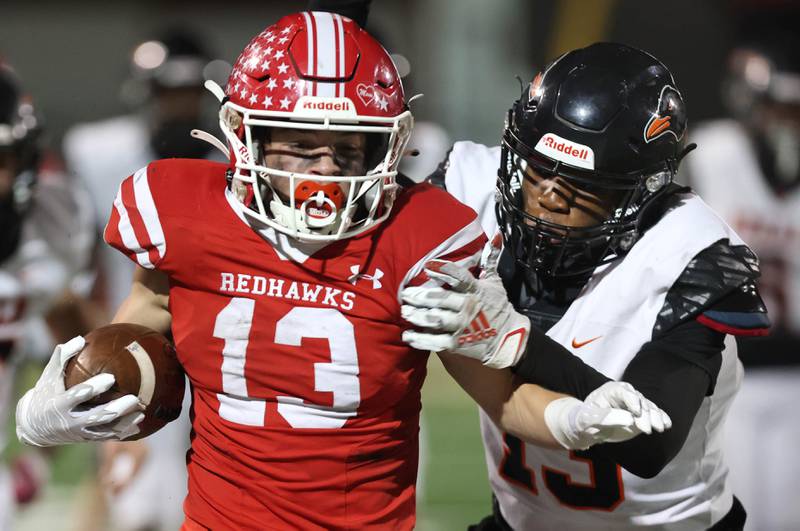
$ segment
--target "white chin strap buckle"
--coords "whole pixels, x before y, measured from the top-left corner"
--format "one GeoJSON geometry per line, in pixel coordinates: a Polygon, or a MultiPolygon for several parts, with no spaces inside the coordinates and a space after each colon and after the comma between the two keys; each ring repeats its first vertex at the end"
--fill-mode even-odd
{"type": "Polygon", "coordinates": [[[319,191],[310,197],[300,205],[299,209],[303,216],[306,225],[310,228],[317,229],[326,227],[333,224],[337,217],[338,209],[333,201],[325,195],[323,191],[319,191]]]}

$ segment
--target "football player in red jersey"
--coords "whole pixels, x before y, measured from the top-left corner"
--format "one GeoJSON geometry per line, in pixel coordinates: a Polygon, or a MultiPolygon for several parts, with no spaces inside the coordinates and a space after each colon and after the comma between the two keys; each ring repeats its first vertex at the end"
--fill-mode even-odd
{"type": "MultiPolygon", "coordinates": [[[[189,493],[185,503],[186,529],[317,529],[374,528],[411,529],[414,525],[418,419],[427,355],[404,344],[399,292],[405,287],[435,282],[423,269],[431,259],[446,259],[473,268],[479,262],[486,239],[474,212],[429,184],[400,188],[396,170],[413,123],[397,73],[385,49],[349,19],[328,13],[308,12],[287,16],[255,37],[236,61],[225,91],[211,86],[222,102],[220,121],[232,163],[174,159],[153,162],[122,182],[105,235],[106,241],[139,264],[130,294],[113,320],[138,323],[166,333],[170,328],[193,391],[193,440],[188,457],[189,493]]],[[[506,430],[543,445],[571,444],[582,449],[597,442],[624,440],[669,424],[663,413],[625,384],[613,382],[583,402],[530,385],[513,386],[509,372],[494,371],[464,359],[462,371],[502,374],[477,398],[506,430]]],[[[82,412],[76,405],[108,389],[114,379],[101,374],[65,392],[61,370],[84,342],[79,337],[55,350],[48,373],[19,402],[17,434],[26,443],[41,445],[127,437],[141,420],[137,397],[130,395],[82,412]]],[[[528,328],[509,327],[508,350],[520,348],[528,328]]]]}

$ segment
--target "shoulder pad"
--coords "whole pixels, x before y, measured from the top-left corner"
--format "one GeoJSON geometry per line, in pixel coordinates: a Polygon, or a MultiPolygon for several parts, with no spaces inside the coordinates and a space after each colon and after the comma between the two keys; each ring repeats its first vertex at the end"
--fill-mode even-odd
{"type": "Polygon", "coordinates": [[[446,153],[444,158],[437,167],[425,180],[433,185],[446,190],[445,177],[450,165],[450,156],[454,146],[451,146],[446,153]]]}
{"type": "Polygon", "coordinates": [[[653,337],[669,330],[680,323],[692,318],[697,318],[700,322],[713,319],[705,314],[716,316],[727,329],[710,327],[726,333],[736,333],[734,323],[762,328],[766,318],[766,310],[755,288],[755,281],[760,275],[758,260],[754,253],[745,245],[731,245],[728,239],[723,239],[706,248],[691,260],[669,291],[657,318],[653,331],[653,337]],[[743,313],[754,314],[743,320],[743,313]]]}
{"type": "Polygon", "coordinates": [[[724,297],[697,316],[697,321],[714,330],[724,333],[740,336],[760,336],[767,335],[771,324],[764,304],[754,282],[748,282],[724,297]]]}

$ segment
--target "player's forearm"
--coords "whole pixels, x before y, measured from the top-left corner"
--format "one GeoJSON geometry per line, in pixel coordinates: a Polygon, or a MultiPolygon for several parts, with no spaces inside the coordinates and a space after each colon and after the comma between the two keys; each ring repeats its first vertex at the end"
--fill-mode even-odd
{"type": "Polygon", "coordinates": [[[526,384],[516,381],[510,371],[493,369],[483,366],[479,361],[444,352],[439,355],[447,371],[487,414],[498,427],[528,442],[542,446],[560,447],[547,427],[544,418],[545,407],[553,400],[565,396],[547,390],[535,385],[526,384]]]}
{"type": "Polygon", "coordinates": [[[500,410],[498,418],[493,418],[498,427],[522,440],[536,445],[557,448],[562,448],[547,427],[544,416],[544,412],[548,404],[552,401],[567,396],[543,388],[537,385],[523,383],[515,379],[515,387],[509,398],[500,410]]]}
{"type": "Polygon", "coordinates": [[[642,356],[636,357],[623,377],[670,415],[673,421],[673,428],[663,433],[655,433],[646,437],[638,437],[622,443],[598,445],[590,450],[596,455],[615,461],[628,471],[640,477],[651,478],[660,473],[678,453],[684,445],[688,437],[695,417],[702,404],[710,383],[709,375],[700,368],[669,352],[660,351],[654,348],[647,348],[642,356]],[[668,385],[667,382],[680,382],[676,385],[668,385]]]}
{"type": "Polygon", "coordinates": [[[146,326],[163,334],[169,333],[171,325],[171,315],[168,309],[168,281],[166,275],[157,271],[153,271],[137,268],[129,295],[123,302],[112,320],[113,323],[131,323],[146,326]]]}

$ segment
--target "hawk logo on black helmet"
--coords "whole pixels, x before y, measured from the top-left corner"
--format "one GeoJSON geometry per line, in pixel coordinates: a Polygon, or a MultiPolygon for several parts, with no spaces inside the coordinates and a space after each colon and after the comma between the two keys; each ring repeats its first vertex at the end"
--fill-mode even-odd
{"type": "Polygon", "coordinates": [[[643,135],[646,144],[666,134],[672,134],[679,142],[685,133],[686,113],[684,102],[682,97],[679,91],[670,85],[665,85],[662,89],[659,98],[657,109],[644,128],[643,135]]]}

